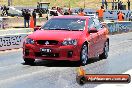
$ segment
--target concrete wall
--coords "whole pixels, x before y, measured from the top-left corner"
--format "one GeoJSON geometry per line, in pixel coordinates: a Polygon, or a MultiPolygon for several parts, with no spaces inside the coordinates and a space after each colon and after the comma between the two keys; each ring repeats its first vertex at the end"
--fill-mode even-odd
{"type": "MultiPolygon", "coordinates": [[[[1,22],[0,20],[0,28],[2,29],[3,27],[3,29],[17,27],[24,27],[24,18],[22,17],[4,17],[3,17],[1,22]]],[[[37,18],[37,25],[42,25],[46,20],[46,18],[37,18]]]]}
{"type": "Polygon", "coordinates": [[[23,29],[24,28],[20,29],[16,29],[4,30],[0,30],[0,50],[12,49],[17,48],[21,48],[23,44],[24,38],[28,35],[32,33],[32,32],[29,28],[23,29]]]}
{"type": "Polygon", "coordinates": [[[29,34],[16,34],[14,35],[10,35],[0,36],[0,50],[12,49],[17,48],[21,48],[23,45],[24,38],[29,34]]]}

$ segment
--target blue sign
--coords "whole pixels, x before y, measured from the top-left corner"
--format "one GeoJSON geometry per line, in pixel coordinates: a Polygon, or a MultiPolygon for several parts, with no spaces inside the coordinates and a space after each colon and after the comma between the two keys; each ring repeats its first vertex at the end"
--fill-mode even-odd
{"type": "Polygon", "coordinates": [[[106,24],[108,25],[109,32],[112,33],[119,33],[132,31],[132,22],[112,22],[114,23],[110,23],[106,24]]]}

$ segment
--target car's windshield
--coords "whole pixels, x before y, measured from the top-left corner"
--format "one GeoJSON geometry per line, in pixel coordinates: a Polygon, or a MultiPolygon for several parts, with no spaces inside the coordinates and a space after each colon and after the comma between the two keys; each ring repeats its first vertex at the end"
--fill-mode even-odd
{"type": "Polygon", "coordinates": [[[70,31],[68,30],[75,31],[80,31],[84,30],[85,24],[85,19],[73,18],[54,18],[50,19],[43,27],[42,25],[42,29],[47,30],[67,30],[70,31]]]}

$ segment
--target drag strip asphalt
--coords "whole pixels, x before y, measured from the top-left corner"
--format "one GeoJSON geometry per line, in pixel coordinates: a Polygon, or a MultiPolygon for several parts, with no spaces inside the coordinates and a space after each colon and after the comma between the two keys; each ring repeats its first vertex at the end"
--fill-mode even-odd
{"type": "MultiPolygon", "coordinates": [[[[76,73],[78,66],[75,62],[61,61],[43,61],[39,60],[35,62],[36,64],[32,66],[28,65],[25,65],[23,60],[22,57],[22,49],[14,50],[4,51],[0,51],[0,88],[93,88],[99,85],[100,84],[86,84],[83,86],[78,85],[76,81],[76,73]]],[[[106,59],[98,60],[98,58],[91,60],[88,63],[85,67],[83,67],[86,71],[87,73],[92,74],[109,74],[107,73],[114,74],[120,74],[125,72],[132,68],[132,63],[131,65],[132,59],[132,32],[128,33],[114,35],[110,35],[110,48],[109,57],[106,59]]]]}

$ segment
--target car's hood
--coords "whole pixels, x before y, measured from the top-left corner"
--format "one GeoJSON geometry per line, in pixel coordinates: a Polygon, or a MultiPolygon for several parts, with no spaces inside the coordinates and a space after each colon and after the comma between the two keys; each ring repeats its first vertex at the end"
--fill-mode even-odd
{"type": "Polygon", "coordinates": [[[28,36],[28,37],[33,39],[36,40],[57,40],[61,41],[62,40],[71,38],[72,39],[78,39],[81,35],[83,32],[84,31],[71,31],[57,30],[39,30],[28,36]]]}

